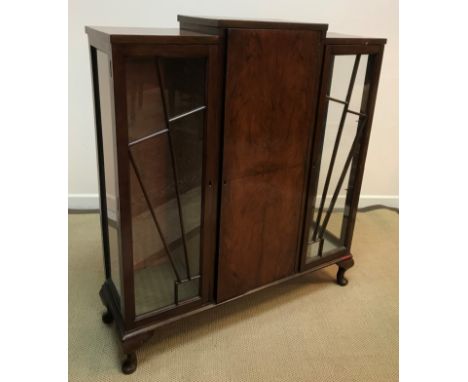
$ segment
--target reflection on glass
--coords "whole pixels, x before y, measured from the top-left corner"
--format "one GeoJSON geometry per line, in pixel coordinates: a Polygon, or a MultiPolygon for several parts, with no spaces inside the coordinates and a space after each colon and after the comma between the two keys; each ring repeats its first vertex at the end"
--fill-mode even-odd
{"type": "Polygon", "coordinates": [[[351,54],[344,56],[335,56],[333,70],[330,93],[331,97],[338,99],[344,102],[353,102],[354,109],[343,104],[330,100],[328,103],[321,159],[312,224],[309,230],[309,238],[306,261],[309,262],[318,257],[331,253],[344,246],[346,225],[349,209],[347,202],[349,187],[353,182],[350,178],[352,163],[346,164],[351,152],[355,155],[357,146],[352,147],[358,132],[358,128],[363,122],[363,118],[348,111],[360,111],[361,100],[363,92],[367,65],[367,56],[361,56],[354,86],[349,99],[347,97],[356,56],[351,54]],[[334,193],[337,197],[333,207],[331,204],[334,193]],[[338,181],[344,172],[344,178],[340,186],[338,181]]]}
{"type": "Polygon", "coordinates": [[[105,181],[108,227],[109,247],[109,251],[111,270],[111,277],[114,284],[120,297],[121,293],[121,274],[120,251],[121,253],[120,230],[119,201],[118,189],[115,132],[112,114],[111,81],[109,59],[107,55],[97,49],[97,59],[99,86],[102,134],[105,181]]]}
{"type": "Polygon", "coordinates": [[[131,142],[143,138],[159,131],[165,129],[164,111],[163,110],[157,68],[157,62],[155,58],[129,58],[126,63],[127,112],[129,141],[131,142]]]}
{"type": "Polygon", "coordinates": [[[170,125],[170,130],[176,167],[181,206],[182,217],[184,224],[184,231],[187,242],[187,249],[191,274],[199,274],[199,258],[201,215],[201,200],[203,144],[204,112],[199,112],[173,122],[170,125]]]}
{"type": "Polygon", "coordinates": [[[160,67],[167,105],[168,117],[172,118],[205,105],[205,72],[206,62],[205,58],[160,58],[160,67]]]}
{"type": "MultiPolygon", "coordinates": [[[[156,309],[170,305],[174,303],[174,295],[173,284],[177,279],[172,266],[167,257],[163,243],[153,220],[134,169],[132,166],[130,172],[133,250],[134,272],[135,304],[137,315],[156,309]]],[[[161,223],[165,225],[164,219],[161,223]]]]}
{"type": "MultiPolygon", "coordinates": [[[[132,221],[135,299],[137,315],[168,307],[199,296],[200,254],[200,241],[202,184],[203,145],[205,113],[202,109],[173,120],[168,116],[168,127],[165,123],[166,118],[162,116],[163,124],[159,134],[154,135],[148,131],[150,136],[137,142],[130,141],[129,152],[131,156],[130,185],[132,221]]],[[[159,110],[164,110],[162,101],[168,102],[167,111],[173,115],[178,115],[204,105],[205,59],[165,59],[156,57],[151,59],[141,59],[148,63],[151,62],[156,73],[148,69],[140,82],[157,84],[157,79],[160,75],[166,96],[152,97],[160,103],[156,106],[159,110]]],[[[127,66],[127,72],[141,67],[141,65],[127,66]]],[[[135,77],[132,73],[127,81],[135,77]]]]}
{"type": "MultiPolygon", "coordinates": [[[[150,208],[154,214],[162,234],[166,243],[182,243],[182,233],[179,220],[179,213],[167,133],[142,142],[134,146],[130,150],[139,178],[133,176],[131,184],[132,210],[133,225],[139,225],[142,220],[146,224],[156,227],[150,208]],[[148,201],[144,198],[144,193],[135,192],[143,187],[147,195],[148,201]]],[[[177,273],[182,277],[187,277],[183,256],[183,250],[180,262],[176,256],[177,273]]],[[[140,254],[144,257],[149,255],[148,251],[140,251],[137,250],[134,260],[138,259],[140,254]]],[[[134,244],[134,246],[145,244],[143,240],[134,244]]]]}

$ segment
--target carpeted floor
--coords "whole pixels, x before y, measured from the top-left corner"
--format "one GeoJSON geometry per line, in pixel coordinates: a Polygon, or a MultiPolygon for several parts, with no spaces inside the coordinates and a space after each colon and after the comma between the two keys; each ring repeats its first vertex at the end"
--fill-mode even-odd
{"type": "Polygon", "coordinates": [[[69,381],[217,381],[286,381],[381,382],[398,380],[398,214],[385,208],[358,214],[352,251],[357,264],[347,273],[350,283],[344,288],[334,284],[337,266],[330,267],[172,324],[156,331],[153,337],[138,352],[138,370],[128,377],[120,373],[120,356],[115,328],[104,325],[100,317],[103,310],[98,294],[104,276],[101,251],[98,214],[69,214],[69,381]]]}

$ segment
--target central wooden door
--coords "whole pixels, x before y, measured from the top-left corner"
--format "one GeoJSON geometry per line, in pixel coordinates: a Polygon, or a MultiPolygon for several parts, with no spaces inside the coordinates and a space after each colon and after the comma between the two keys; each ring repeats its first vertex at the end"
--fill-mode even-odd
{"type": "Polygon", "coordinates": [[[303,214],[303,201],[310,142],[313,130],[322,52],[322,35],[320,31],[302,30],[244,29],[229,29],[227,43],[226,89],[224,131],[223,179],[221,203],[217,301],[223,301],[290,275],[296,271],[303,214]]]}

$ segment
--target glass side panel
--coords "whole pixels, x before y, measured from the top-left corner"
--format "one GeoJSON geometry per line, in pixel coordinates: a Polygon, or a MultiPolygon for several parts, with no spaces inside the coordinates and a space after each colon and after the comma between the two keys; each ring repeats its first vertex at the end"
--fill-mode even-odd
{"type": "MultiPolygon", "coordinates": [[[[205,115],[204,108],[199,108],[205,105],[205,59],[156,58],[144,59],[147,63],[152,62],[156,75],[151,70],[141,71],[149,78],[139,79],[144,83],[157,83],[157,79],[161,77],[165,94],[154,95],[158,110],[168,110],[168,117],[162,116],[163,127],[158,129],[158,134],[151,133],[137,141],[129,141],[129,152],[131,156],[130,182],[136,315],[138,315],[173,306],[200,296],[200,249],[204,131],[205,115]],[[163,104],[164,100],[168,103],[166,108],[163,104]],[[171,121],[171,115],[178,117],[171,121]]],[[[134,77],[127,77],[127,81],[133,81],[134,77]]]]}
{"type": "Polygon", "coordinates": [[[367,69],[368,59],[368,55],[361,55],[358,69],[355,82],[353,89],[352,95],[350,100],[349,109],[353,111],[359,112],[361,107],[362,97],[364,91],[365,77],[367,69]]]}
{"type": "Polygon", "coordinates": [[[126,63],[127,112],[129,141],[131,142],[143,138],[159,131],[165,129],[165,120],[158,77],[157,66],[157,60],[154,58],[129,58],[126,63]]]}
{"type": "Polygon", "coordinates": [[[306,257],[306,262],[310,262],[320,256],[326,255],[344,247],[346,225],[349,209],[347,202],[348,192],[353,181],[350,177],[352,172],[352,159],[357,153],[358,145],[353,146],[359,127],[364,122],[363,118],[348,111],[360,112],[361,102],[364,86],[367,63],[367,55],[361,55],[354,85],[350,99],[346,99],[356,57],[355,55],[334,56],[334,62],[330,93],[331,97],[344,101],[352,101],[353,109],[335,101],[328,101],[321,160],[312,222],[308,235],[309,242],[306,257]],[[332,200],[336,194],[333,206],[332,200]],[[343,178],[340,185],[340,178],[343,178]]]}
{"type": "Polygon", "coordinates": [[[121,254],[120,227],[119,202],[117,168],[115,127],[113,119],[111,88],[110,62],[107,55],[97,49],[97,60],[99,84],[102,135],[105,181],[108,226],[109,248],[111,271],[111,277],[120,297],[121,295],[121,254]]]}
{"type": "MultiPolygon", "coordinates": [[[[314,243],[313,235],[317,225],[317,221],[322,202],[325,184],[331,162],[334,147],[336,140],[344,105],[333,102],[329,102],[326,123],[317,189],[317,194],[315,202],[313,224],[310,229],[309,236],[309,243],[314,243]]],[[[349,129],[348,123],[345,123],[335,159],[335,163],[330,177],[328,189],[323,204],[322,213],[320,217],[322,223],[326,214],[329,209],[333,194],[336,188],[356,131],[349,129]]],[[[324,240],[322,254],[326,253],[343,246],[343,241],[341,237],[341,225],[345,202],[347,183],[346,178],[341,188],[333,211],[330,216],[329,222],[323,236],[324,240]]],[[[318,245],[311,245],[309,256],[318,256],[318,245]]],[[[319,225],[317,229],[317,236],[321,226],[319,225]]],[[[316,235],[316,241],[319,239],[316,235]]]]}
{"type": "Polygon", "coordinates": [[[191,111],[205,105],[205,82],[206,58],[160,58],[160,64],[163,86],[164,84],[165,97],[167,104],[167,108],[169,119],[191,111]]]}
{"type": "Polygon", "coordinates": [[[329,95],[334,98],[345,101],[353,68],[355,60],[356,55],[339,55],[334,57],[333,70],[331,85],[329,95]]]}

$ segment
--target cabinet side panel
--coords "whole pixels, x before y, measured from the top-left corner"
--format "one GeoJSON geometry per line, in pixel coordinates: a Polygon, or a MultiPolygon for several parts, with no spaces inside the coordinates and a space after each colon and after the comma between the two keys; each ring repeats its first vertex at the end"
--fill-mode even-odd
{"type": "Polygon", "coordinates": [[[100,175],[102,184],[101,193],[101,213],[104,218],[103,229],[106,232],[103,245],[104,251],[108,251],[111,279],[117,291],[119,301],[122,294],[122,277],[121,254],[121,225],[120,220],[119,195],[116,150],[116,133],[113,115],[112,82],[110,68],[110,57],[106,54],[96,49],[96,66],[98,77],[97,85],[99,89],[99,112],[100,123],[96,133],[100,135],[97,142],[101,142],[100,165],[103,171],[100,175]]]}
{"type": "Polygon", "coordinates": [[[217,300],[222,301],[282,278],[294,273],[298,254],[306,170],[310,143],[314,125],[317,87],[321,63],[322,45],[321,32],[300,30],[264,30],[228,29],[224,140],[223,179],[221,207],[220,250],[217,300]]]}

